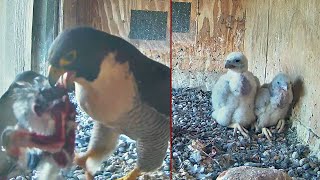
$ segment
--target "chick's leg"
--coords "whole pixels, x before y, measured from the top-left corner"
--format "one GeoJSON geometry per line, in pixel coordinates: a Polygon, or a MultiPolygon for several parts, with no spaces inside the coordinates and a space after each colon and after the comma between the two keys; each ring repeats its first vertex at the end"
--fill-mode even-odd
{"type": "Polygon", "coordinates": [[[278,133],[281,133],[283,131],[285,124],[285,120],[284,119],[280,119],[277,124],[276,127],[276,128],[278,131],[278,133]]]}
{"type": "Polygon", "coordinates": [[[247,138],[249,138],[248,131],[247,129],[246,129],[238,123],[233,123],[227,127],[232,128],[234,129],[234,133],[235,135],[238,129],[240,133],[247,138]]]}
{"type": "Polygon", "coordinates": [[[105,157],[111,154],[115,148],[116,147],[119,134],[107,127],[98,122],[94,122],[94,125],[87,152],[83,154],[76,154],[75,157],[75,163],[84,169],[86,173],[86,178],[87,180],[92,179],[94,174],[99,168],[105,157]]]}
{"type": "Polygon", "coordinates": [[[264,127],[263,129],[262,127],[262,132],[266,137],[269,141],[273,141],[270,139],[272,138],[272,134],[270,130],[269,129],[264,127]]]}

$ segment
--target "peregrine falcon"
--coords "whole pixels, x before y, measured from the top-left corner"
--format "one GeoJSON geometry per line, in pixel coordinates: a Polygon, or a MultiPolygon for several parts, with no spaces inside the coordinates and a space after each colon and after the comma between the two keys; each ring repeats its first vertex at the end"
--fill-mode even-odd
{"type": "Polygon", "coordinates": [[[77,27],[62,32],[54,41],[49,50],[49,80],[52,86],[58,83],[75,90],[76,99],[80,106],[94,121],[94,125],[87,152],[83,154],[78,154],[75,159],[76,164],[85,169],[87,179],[92,179],[94,174],[98,169],[105,157],[109,155],[115,148],[120,134],[124,134],[137,141],[137,148],[138,160],[135,169],[126,176],[120,179],[135,179],[144,172],[149,172],[155,170],[161,166],[165,157],[168,146],[170,130],[170,123],[169,119],[170,107],[170,68],[145,56],[135,47],[123,39],[109,34],[105,32],[88,27],[77,27]]]}

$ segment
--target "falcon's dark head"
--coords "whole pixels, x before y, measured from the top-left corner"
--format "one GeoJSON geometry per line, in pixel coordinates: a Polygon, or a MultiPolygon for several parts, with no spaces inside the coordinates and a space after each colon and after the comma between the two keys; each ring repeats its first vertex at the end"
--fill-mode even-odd
{"type": "Polygon", "coordinates": [[[71,79],[76,78],[83,78],[88,81],[94,81],[97,77],[99,73],[101,63],[103,59],[110,51],[114,51],[114,48],[111,47],[113,43],[117,37],[113,36],[101,31],[92,28],[86,27],[78,27],[76,28],[70,29],[63,32],[55,39],[50,48],[49,52],[49,56],[48,60],[50,64],[49,69],[49,81],[52,86],[56,84],[60,77],[62,77],[70,79],[67,83],[68,87],[73,87],[73,82],[71,79]]]}
{"type": "Polygon", "coordinates": [[[240,52],[233,52],[227,55],[225,62],[225,68],[230,69],[237,72],[244,72],[248,70],[248,61],[244,54],[240,52]]]}

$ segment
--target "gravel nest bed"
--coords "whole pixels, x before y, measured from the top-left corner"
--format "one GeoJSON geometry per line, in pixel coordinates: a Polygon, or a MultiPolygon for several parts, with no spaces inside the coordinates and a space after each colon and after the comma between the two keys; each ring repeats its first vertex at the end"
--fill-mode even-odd
{"type": "Polygon", "coordinates": [[[320,179],[320,161],[315,157],[311,155],[308,147],[298,142],[296,136],[296,130],[293,128],[286,128],[285,133],[279,134],[273,134],[272,143],[262,136],[250,131],[250,140],[245,138],[239,134],[234,135],[233,130],[219,125],[211,118],[211,92],[206,92],[196,89],[184,88],[186,89],[173,89],[172,105],[173,113],[173,179],[215,179],[223,171],[229,168],[245,165],[259,167],[271,167],[285,170],[292,177],[308,179],[320,179]]]}
{"type": "MultiPolygon", "coordinates": [[[[127,136],[121,135],[119,139],[118,145],[116,149],[112,155],[105,160],[101,166],[100,170],[95,175],[94,179],[99,180],[104,180],[108,179],[113,180],[124,176],[134,168],[137,160],[136,147],[136,143],[127,136]]],[[[85,113],[77,105],[77,111],[76,122],[78,123],[78,127],[76,133],[76,152],[85,152],[87,148],[90,139],[91,131],[93,126],[93,122],[87,114],[85,113]]],[[[161,168],[154,172],[143,175],[138,179],[169,179],[170,170],[169,166],[170,160],[169,153],[169,149],[168,147],[167,155],[161,168]]],[[[61,171],[66,180],[81,180],[85,179],[84,171],[78,166],[74,166],[69,169],[61,171]]],[[[37,179],[37,171],[33,171],[31,175],[27,176],[19,176],[15,178],[11,178],[11,180],[22,180],[37,179]]],[[[70,93],[70,100],[75,104],[77,104],[75,100],[74,93],[70,93]]]]}

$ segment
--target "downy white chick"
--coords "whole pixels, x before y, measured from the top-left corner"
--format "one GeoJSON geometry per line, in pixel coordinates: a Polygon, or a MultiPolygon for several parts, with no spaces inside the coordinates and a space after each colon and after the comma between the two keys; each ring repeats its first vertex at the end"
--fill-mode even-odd
{"type": "MultiPolygon", "coordinates": [[[[1,131],[1,145],[7,156],[11,158],[19,168],[37,168],[40,172],[39,180],[46,179],[61,179],[59,172],[61,169],[71,167],[74,153],[75,128],[76,126],[74,121],[75,117],[75,108],[69,101],[66,89],[58,87],[51,87],[46,77],[29,70],[20,74],[9,88],[7,95],[1,98],[2,101],[6,111],[1,113],[10,119],[2,119],[1,122],[3,123],[1,131]],[[36,156],[41,157],[40,162],[33,162],[36,156]],[[10,120],[14,122],[7,123],[10,120]]],[[[5,178],[9,174],[11,170],[4,169],[1,173],[0,179],[5,178]]],[[[3,166],[7,164],[1,164],[3,166]]]]}
{"type": "Polygon", "coordinates": [[[255,126],[257,130],[262,130],[263,134],[271,141],[272,134],[268,128],[268,127],[275,126],[279,133],[283,131],[285,123],[284,119],[286,116],[293,99],[292,84],[288,76],[284,73],[280,73],[275,77],[270,84],[264,84],[259,90],[256,98],[255,105],[255,113],[257,117],[257,121],[255,126]]]}
{"type": "Polygon", "coordinates": [[[252,126],[255,121],[254,106],[254,102],[257,90],[259,86],[259,81],[252,73],[248,71],[248,61],[244,54],[240,52],[231,52],[226,58],[224,67],[228,69],[227,73],[222,75],[217,82],[214,87],[212,91],[212,101],[213,111],[212,116],[219,124],[223,126],[227,126],[234,129],[235,133],[238,129],[242,135],[246,137],[249,137],[247,128],[252,126]]]}

